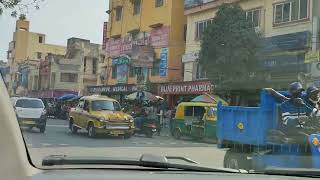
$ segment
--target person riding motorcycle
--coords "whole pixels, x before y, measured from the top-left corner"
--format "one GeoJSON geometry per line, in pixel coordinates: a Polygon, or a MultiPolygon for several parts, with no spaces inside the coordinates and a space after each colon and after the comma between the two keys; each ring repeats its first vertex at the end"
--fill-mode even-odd
{"type": "Polygon", "coordinates": [[[306,104],[310,106],[311,107],[316,108],[318,111],[320,107],[319,100],[319,95],[320,91],[317,87],[313,86],[312,86],[308,88],[307,87],[306,95],[305,95],[302,97],[306,104]]]}

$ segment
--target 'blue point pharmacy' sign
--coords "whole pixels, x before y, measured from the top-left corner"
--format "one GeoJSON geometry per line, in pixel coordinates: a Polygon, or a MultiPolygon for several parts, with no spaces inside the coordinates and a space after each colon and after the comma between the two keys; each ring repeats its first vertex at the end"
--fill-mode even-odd
{"type": "Polygon", "coordinates": [[[167,76],[168,66],[168,48],[162,48],[160,54],[160,66],[159,64],[160,68],[159,71],[160,77],[165,77],[167,76]]]}

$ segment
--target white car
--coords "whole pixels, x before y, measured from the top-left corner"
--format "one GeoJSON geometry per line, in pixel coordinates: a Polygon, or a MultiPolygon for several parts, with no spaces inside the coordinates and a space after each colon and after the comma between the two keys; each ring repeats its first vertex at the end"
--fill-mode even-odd
{"type": "Polygon", "coordinates": [[[14,97],[10,99],[13,104],[16,114],[20,126],[25,127],[29,127],[31,130],[34,126],[35,127],[39,129],[41,133],[44,133],[46,128],[46,123],[47,119],[46,112],[44,104],[41,99],[34,98],[20,97],[14,97]]]}

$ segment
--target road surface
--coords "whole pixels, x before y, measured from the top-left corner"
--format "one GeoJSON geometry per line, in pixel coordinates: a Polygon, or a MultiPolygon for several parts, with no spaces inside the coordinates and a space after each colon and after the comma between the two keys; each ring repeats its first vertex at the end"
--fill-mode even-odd
{"type": "Polygon", "coordinates": [[[68,128],[67,121],[55,119],[49,119],[47,123],[47,128],[44,134],[39,133],[39,130],[35,128],[31,130],[23,129],[22,131],[33,162],[36,166],[40,166],[43,158],[49,155],[59,155],[82,156],[123,157],[140,157],[141,154],[151,154],[173,156],[180,156],[187,157],[198,162],[204,166],[222,167],[223,158],[225,153],[224,150],[217,149],[215,144],[211,144],[193,141],[187,139],[177,140],[167,135],[155,136],[152,138],[147,138],[142,135],[136,135],[129,139],[124,139],[120,137],[109,137],[103,136],[93,139],[87,137],[86,131],[82,130],[77,134],[72,134],[68,128]]]}

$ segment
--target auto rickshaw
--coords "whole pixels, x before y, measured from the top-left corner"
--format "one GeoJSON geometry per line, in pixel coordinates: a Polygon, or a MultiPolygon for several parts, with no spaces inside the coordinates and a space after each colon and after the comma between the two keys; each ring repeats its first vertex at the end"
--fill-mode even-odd
{"type": "Polygon", "coordinates": [[[186,136],[198,139],[208,138],[209,139],[216,139],[216,131],[217,109],[216,110],[217,104],[212,103],[194,102],[183,102],[178,105],[175,116],[171,123],[172,128],[171,129],[173,137],[179,140],[181,136],[186,136]]]}

